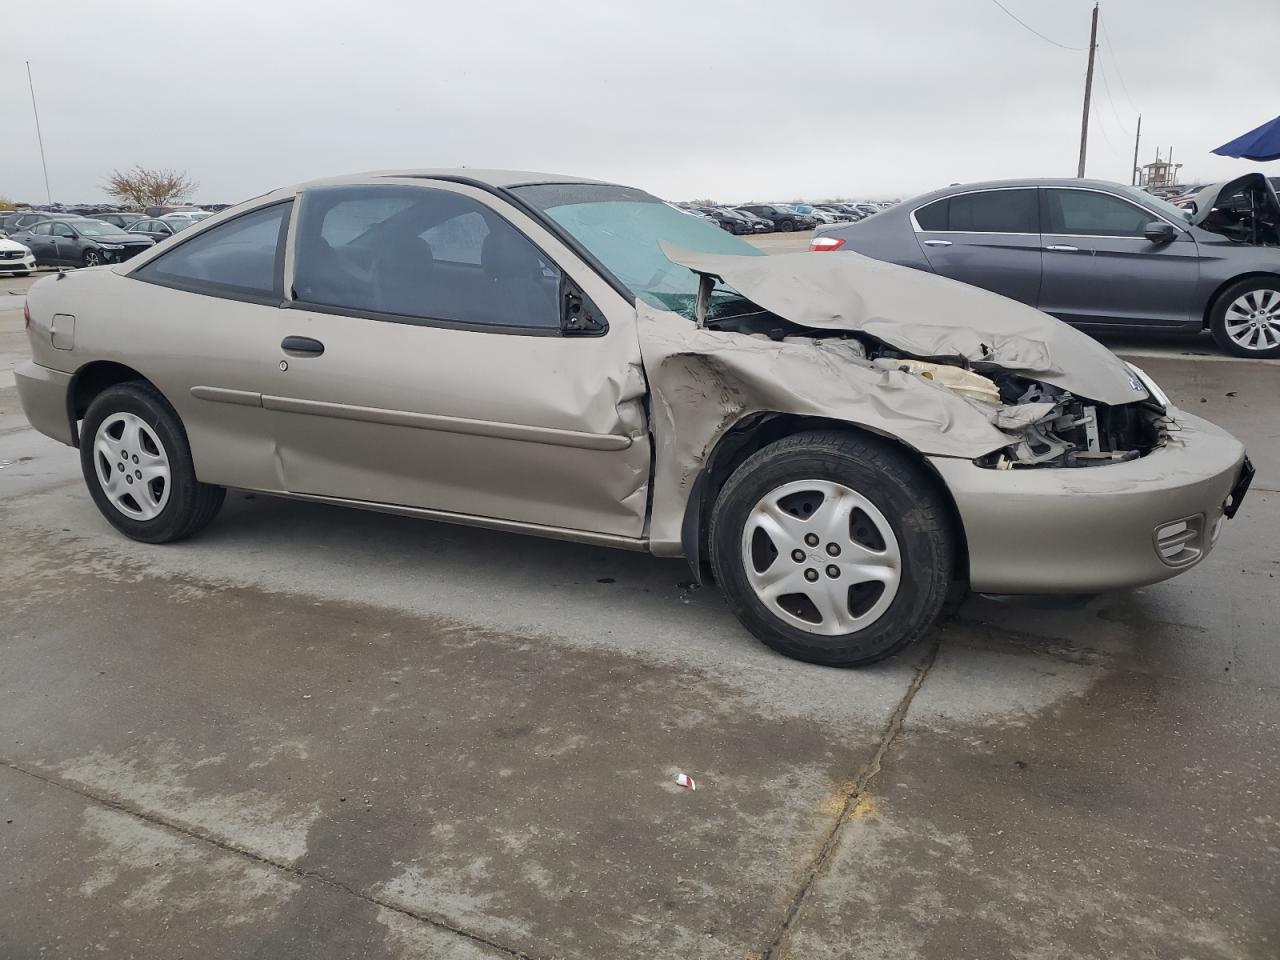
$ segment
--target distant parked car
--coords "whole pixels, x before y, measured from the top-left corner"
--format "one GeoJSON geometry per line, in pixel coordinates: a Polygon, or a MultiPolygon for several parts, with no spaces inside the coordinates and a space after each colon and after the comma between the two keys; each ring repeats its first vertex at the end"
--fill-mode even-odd
{"type": "Polygon", "coordinates": [[[744,217],[729,209],[714,207],[699,207],[698,210],[713,220],[723,229],[735,235],[741,235],[753,232],[751,225],[744,217]]]}
{"type": "Polygon", "coordinates": [[[23,276],[27,276],[36,269],[36,263],[34,256],[29,248],[23,244],[6,238],[0,238],[0,275],[16,274],[23,276]]]}
{"type": "Polygon", "coordinates": [[[734,212],[743,217],[747,222],[751,228],[753,233],[766,233],[773,232],[774,228],[773,222],[745,209],[739,208],[732,208],[734,212]]]}
{"type": "Polygon", "coordinates": [[[187,205],[159,205],[147,207],[143,210],[146,217],[157,218],[176,212],[190,213],[197,212],[208,212],[198,207],[187,205]]]}
{"type": "Polygon", "coordinates": [[[815,221],[815,225],[835,223],[838,222],[834,215],[812,205],[797,203],[787,205],[799,213],[815,221]]]}
{"type": "Polygon", "coordinates": [[[25,210],[7,215],[3,222],[3,231],[6,235],[11,236],[38,222],[63,215],[56,212],[25,210]]]}
{"type": "Polygon", "coordinates": [[[1074,325],[1115,329],[1140,328],[1194,333],[1210,329],[1220,347],[1232,355],[1259,358],[1280,357],[1280,201],[1270,182],[1258,173],[1205,189],[1197,197],[1198,210],[1193,216],[1137,188],[1109,182],[1076,179],[1007,181],[955,186],[923,195],[855,225],[822,228],[810,244],[814,251],[850,251],[960,280],[1029,304],[1074,325]]]}
{"type": "Polygon", "coordinates": [[[54,266],[65,265],[91,267],[107,263],[119,263],[152,246],[154,241],[128,233],[110,224],[87,218],[64,217],[56,219],[40,221],[27,230],[15,234],[12,238],[30,249],[39,265],[54,266]]]}
{"type": "Polygon", "coordinates": [[[95,215],[93,218],[120,228],[126,229],[145,218],[143,214],[128,212],[108,212],[95,215]]]}
{"type": "Polygon", "coordinates": [[[809,229],[816,225],[816,221],[783,204],[748,204],[739,208],[746,210],[771,222],[776,230],[787,232],[798,230],[809,229]]]}
{"type": "Polygon", "coordinates": [[[191,225],[191,221],[177,220],[153,219],[142,219],[126,229],[128,233],[144,235],[157,243],[177,234],[187,227],[191,225]]]}
{"type": "Polygon", "coordinates": [[[861,218],[848,212],[840,204],[819,204],[815,206],[815,210],[820,211],[831,217],[833,222],[855,222],[861,218]]]}

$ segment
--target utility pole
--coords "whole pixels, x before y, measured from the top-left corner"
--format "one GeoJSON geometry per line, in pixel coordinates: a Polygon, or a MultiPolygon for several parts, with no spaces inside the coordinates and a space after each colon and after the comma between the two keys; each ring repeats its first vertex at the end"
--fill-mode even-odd
{"type": "Polygon", "coordinates": [[[1135,142],[1133,166],[1131,174],[1131,185],[1137,185],[1139,147],[1142,115],[1140,113],[1137,120],[1137,131],[1135,137],[1135,142]]]}
{"type": "Polygon", "coordinates": [[[1089,52],[1085,87],[1078,168],[1078,177],[1083,178],[1085,174],[1086,155],[1091,94],[1095,58],[1099,8],[1096,1],[1092,13],[1091,31],[1088,54],[1089,52]]]}
{"type": "Polygon", "coordinates": [[[53,202],[51,193],[41,130],[29,61],[26,62],[30,89],[37,134],[48,201],[51,206],[53,202]]]}

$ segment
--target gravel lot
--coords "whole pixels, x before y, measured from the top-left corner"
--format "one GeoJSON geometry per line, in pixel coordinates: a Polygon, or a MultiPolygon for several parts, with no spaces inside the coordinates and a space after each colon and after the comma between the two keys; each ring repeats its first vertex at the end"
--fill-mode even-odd
{"type": "MultiPolygon", "coordinates": [[[[1243,509],[1208,562],[1166,585],[1081,600],[970,599],[926,644],[874,669],[843,673],[784,660],[749,638],[711,590],[692,589],[682,562],[241,494],[199,539],[157,549],[121,539],[97,514],[81,482],[76,452],[35,434],[20,415],[10,370],[25,354],[19,280],[0,283],[0,957],[225,958],[805,958],[1265,958],[1280,955],[1280,430],[1280,363],[1223,359],[1200,340],[1125,339],[1112,344],[1140,361],[1176,401],[1243,437],[1260,472],[1243,509]],[[697,778],[694,793],[673,784],[680,770],[697,778]]],[[[805,234],[758,240],[771,249],[807,245],[805,234]]]]}

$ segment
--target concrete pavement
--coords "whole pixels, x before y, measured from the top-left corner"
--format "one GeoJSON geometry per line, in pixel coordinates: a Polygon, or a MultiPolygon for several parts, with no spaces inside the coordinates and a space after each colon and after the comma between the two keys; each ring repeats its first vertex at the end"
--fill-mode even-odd
{"type": "MultiPolygon", "coordinates": [[[[1275,957],[1280,945],[1280,678],[1278,364],[1207,361],[1158,344],[1142,364],[1179,403],[1238,432],[1260,468],[1254,491],[1207,563],[1168,584],[1080,601],[973,598],[924,645],[870,671],[831,671],[778,658],[744,633],[712,590],[693,589],[681,562],[233,493],[217,523],[195,540],[157,549],[121,539],[97,514],[84,490],[75,453],[26,428],[12,387],[0,387],[0,957],[498,958],[613,957],[1275,957]],[[677,771],[696,777],[694,793],[674,785],[677,771]]],[[[0,298],[0,371],[24,353],[20,311],[0,298]]]]}

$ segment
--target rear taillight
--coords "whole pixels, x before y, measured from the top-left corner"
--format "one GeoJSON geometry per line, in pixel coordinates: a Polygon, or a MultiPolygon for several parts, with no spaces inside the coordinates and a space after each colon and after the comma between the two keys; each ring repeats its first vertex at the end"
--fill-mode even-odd
{"type": "Polygon", "coordinates": [[[24,330],[29,329],[31,322],[30,305],[24,302],[24,308],[23,312],[24,316],[24,330]]]}
{"type": "Polygon", "coordinates": [[[812,239],[810,248],[811,252],[828,252],[837,250],[846,243],[843,238],[823,236],[817,236],[812,239]]]}

